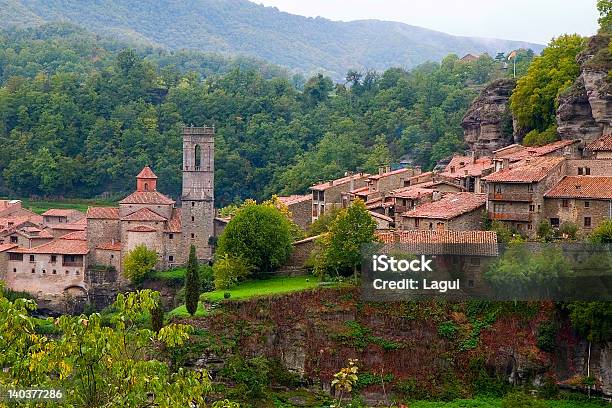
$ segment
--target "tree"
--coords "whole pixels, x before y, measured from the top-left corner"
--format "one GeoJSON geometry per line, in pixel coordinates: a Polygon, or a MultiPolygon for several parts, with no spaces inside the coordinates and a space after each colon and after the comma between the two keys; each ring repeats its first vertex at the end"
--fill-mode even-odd
{"type": "Polygon", "coordinates": [[[185,305],[187,310],[192,316],[196,313],[198,305],[201,288],[198,263],[196,253],[196,249],[194,245],[191,245],[185,275],[185,305]]]}
{"type": "Polygon", "coordinates": [[[612,0],[597,0],[597,8],[600,16],[598,20],[600,27],[603,32],[608,32],[612,31],[612,0]]]}
{"type": "Polygon", "coordinates": [[[240,208],[225,228],[218,241],[217,254],[241,258],[258,272],[272,271],[285,263],[291,254],[292,246],[291,226],[281,211],[272,205],[248,203],[240,208]]]}
{"type": "Polygon", "coordinates": [[[538,238],[539,238],[545,242],[550,242],[554,239],[555,235],[555,231],[552,226],[548,220],[541,220],[537,227],[537,234],[538,238]]]}
{"type": "Polygon", "coordinates": [[[251,269],[248,263],[240,257],[233,257],[225,254],[218,257],[213,265],[214,284],[216,289],[228,289],[232,287],[249,276],[251,272],[251,269]]]}
{"type": "Polygon", "coordinates": [[[598,227],[593,230],[589,238],[590,242],[597,244],[608,244],[612,243],[612,219],[607,219],[601,223],[598,227]]]}
{"type": "Polygon", "coordinates": [[[322,248],[315,261],[315,269],[319,274],[330,273],[345,274],[352,273],[356,276],[358,266],[361,264],[361,253],[362,245],[378,241],[375,235],[376,223],[369,213],[362,200],[357,199],[347,208],[341,210],[329,227],[329,232],[323,235],[319,244],[322,248]]]}
{"type": "Polygon", "coordinates": [[[154,269],[158,259],[158,255],[156,251],[148,249],[144,244],[142,244],[129,251],[124,260],[123,272],[126,278],[127,278],[133,283],[140,283],[150,271],[154,269]]]}
{"type": "Polygon", "coordinates": [[[138,322],[143,320],[151,310],[159,305],[160,298],[159,293],[147,290],[117,295],[117,301],[112,305],[114,312],[109,323],[104,322],[100,314],[74,316],[66,315],[48,321],[58,333],[52,337],[38,334],[35,328],[38,321],[29,315],[37,308],[32,300],[18,299],[12,302],[0,294],[0,365],[8,368],[0,372],[0,387],[14,387],[17,383],[21,387],[56,389],[63,389],[62,405],[78,407],[136,407],[149,406],[170,407],[195,405],[205,407],[205,397],[212,387],[207,372],[182,369],[172,370],[164,360],[163,350],[183,345],[189,337],[191,326],[172,323],[164,327],[157,333],[139,326],[138,322]]]}

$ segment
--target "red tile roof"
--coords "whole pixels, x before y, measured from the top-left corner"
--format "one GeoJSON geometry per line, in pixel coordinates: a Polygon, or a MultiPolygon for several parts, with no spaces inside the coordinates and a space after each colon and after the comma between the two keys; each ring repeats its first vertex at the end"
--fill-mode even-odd
{"type": "Polygon", "coordinates": [[[306,195],[300,195],[280,196],[278,197],[279,201],[288,206],[294,204],[302,202],[309,201],[312,199],[312,195],[308,194],[306,195]]]}
{"type": "Polygon", "coordinates": [[[179,208],[174,208],[172,214],[171,219],[168,221],[167,226],[165,232],[172,233],[181,233],[182,230],[181,225],[181,209],[179,208]]]}
{"type": "Polygon", "coordinates": [[[414,169],[408,168],[401,168],[395,170],[380,174],[377,174],[369,176],[368,179],[372,180],[376,180],[381,178],[390,176],[404,173],[414,171],[414,169]]]}
{"type": "Polygon", "coordinates": [[[483,180],[490,182],[530,183],[534,182],[538,182],[543,179],[552,171],[565,160],[563,157],[536,157],[527,159],[521,161],[514,166],[496,172],[484,177],[483,180]]]}
{"type": "Polygon", "coordinates": [[[121,218],[122,221],[166,221],[166,218],[156,213],[148,208],[142,208],[134,212],[121,218]]]}
{"type": "Polygon", "coordinates": [[[537,147],[529,147],[518,145],[513,145],[507,146],[494,152],[494,158],[503,159],[507,159],[514,161],[522,160],[529,157],[539,157],[544,156],[579,142],[579,140],[559,140],[546,145],[537,147]]]}
{"type": "Polygon", "coordinates": [[[456,217],[476,210],[485,205],[486,201],[486,195],[464,192],[458,193],[449,193],[437,201],[425,203],[403,214],[404,217],[419,218],[446,219],[452,219],[456,217]]]}
{"type": "Polygon", "coordinates": [[[54,254],[77,255],[84,255],[88,253],[88,248],[87,241],[72,239],[74,240],[60,238],[33,248],[28,249],[24,248],[19,248],[12,251],[12,252],[16,252],[32,254],[54,254]]]}
{"type": "Polygon", "coordinates": [[[141,171],[136,177],[138,178],[149,179],[156,179],[158,178],[154,173],[149,166],[145,166],[141,171]]]}
{"type": "Polygon", "coordinates": [[[576,198],[593,199],[612,200],[612,177],[598,176],[566,176],[554,187],[544,195],[548,198],[576,198]]]}
{"type": "Polygon", "coordinates": [[[83,214],[79,211],[72,209],[50,209],[45,212],[41,215],[44,216],[65,217],[69,217],[73,215],[81,215],[83,214]]]}
{"type": "Polygon", "coordinates": [[[433,194],[434,190],[426,188],[420,187],[419,185],[415,185],[394,190],[389,193],[389,195],[397,198],[412,199],[416,199],[425,196],[429,196],[433,194]]]}
{"type": "Polygon", "coordinates": [[[18,246],[16,244],[12,244],[8,243],[6,244],[0,244],[0,252],[3,252],[14,248],[18,246]]]}
{"type": "Polygon", "coordinates": [[[42,238],[40,239],[54,238],[53,234],[51,234],[47,228],[43,230],[37,227],[26,227],[19,230],[16,231],[16,232],[26,236],[28,239],[33,238],[42,238]]]}
{"type": "Polygon", "coordinates": [[[388,222],[392,222],[394,221],[392,217],[386,216],[387,215],[377,213],[373,211],[369,211],[369,212],[372,217],[380,219],[388,222]]]}
{"type": "Polygon", "coordinates": [[[319,190],[323,191],[331,187],[336,186],[343,185],[349,183],[352,179],[356,181],[364,179],[370,176],[367,174],[358,173],[360,174],[355,174],[347,176],[341,178],[326,182],[317,184],[310,187],[311,190],[319,190]]]}
{"type": "Polygon", "coordinates": [[[89,207],[87,211],[86,217],[92,219],[119,219],[119,207],[89,207]]]}
{"type": "Polygon", "coordinates": [[[154,232],[158,231],[154,228],[149,226],[142,225],[138,225],[140,226],[136,226],[129,229],[127,229],[127,231],[132,232],[154,232]]]}
{"type": "Polygon", "coordinates": [[[595,140],[586,146],[586,149],[593,151],[612,151],[612,135],[605,135],[595,140]]]}
{"type": "Polygon", "coordinates": [[[137,191],[120,201],[120,204],[151,204],[170,205],[175,204],[173,200],[163,194],[156,191],[137,191]]]}
{"type": "Polygon", "coordinates": [[[74,222],[76,223],[54,224],[49,227],[54,230],[63,231],[83,231],[86,229],[86,225],[80,222],[74,222]]]}
{"type": "Polygon", "coordinates": [[[469,255],[488,256],[494,256],[498,255],[497,235],[495,231],[453,231],[449,230],[439,231],[428,231],[408,230],[406,231],[382,232],[376,234],[382,242],[389,244],[395,243],[397,239],[402,245],[402,249],[406,250],[412,253],[469,255]]]}
{"type": "Polygon", "coordinates": [[[61,239],[70,240],[87,240],[87,235],[85,231],[76,231],[72,232],[62,236],[61,239]]]}
{"type": "Polygon", "coordinates": [[[459,178],[467,176],[471,176],[473,177],[482,175],[483,171],[494,168],[493,160],[489,157],[484,157],[476,159],[472,162],[472,157],[466,156],[454,156],[441,174],[442,176],[454,178],[459,178]]]}
{"type": "Polygon", "coordinates": [[[97,246],[96,248],[102,250],[116,251],[120,251],[121,249],[121,242],[119,241],[109,241],[111,242],[104,243],[97,246]]]}

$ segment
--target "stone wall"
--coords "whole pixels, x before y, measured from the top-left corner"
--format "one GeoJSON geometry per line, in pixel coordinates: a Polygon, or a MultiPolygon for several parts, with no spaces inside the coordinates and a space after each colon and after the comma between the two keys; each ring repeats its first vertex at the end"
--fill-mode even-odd
{"type": "Polygon", "coordinates": [[[90,264],[94,264],[99,263],[95,257],[95,250],[97,246],[113,241],[111,240],[121,241],[120,221],[117,219],[95,219],[87,218],[87,238],[90,260],[89,259],[90,264]]]}
{"type": "Polygon", "coordinates": [[[293,243],[293,250],[288,262],[284,265],[282,269],[300,269],[305,268],[308,261],[313,251],[316,247],[316,241],[318,237],[310,237],[293,243]]]}
{"type": "Polygon", "coordinates": [[[288,205],[288,208],[291,213],[293,222],[297,224],[300,227],[305,230],[309,227],[312,221],[312,195],[309,199],[305,199],[295,203],[288,205]]]}
{"type": "Polygon", "coordinates": [[[407,230],[420,230],[424,231],[433,230],[462,230],[467,231],[478,230],[482,230],[483,228],[482,224],[484,207],[482,207],[470,212],[451,219],[420,218],[410,217],[401,217],[401,223],[400,228],[407,230]],[[418,220],[418,224],[419,225],[414,221],[418,220]]]}
{"type": "MultiPolygon", "coordinates": [[[[16,291],[25,291],[39,297],[44,297],[51,294],[56,295],[61,294],[69,287],[75,286],[84,288],[84,276],[86,264],[82,263],[82,266],[63,266],[62,259],[62,255],[57,255],[56,262],[51,262],[50,254],[34,254],[34,261],[30,261],[30,254],[23,254],[23,260],[9,260],[7,269],[6,280],[7,286],[16,291]]],[[[82,260],[83,256],[77,256],[82,260]]]]}
{"type": "Polygon", "coordinates": [[[549,220],[553,218],[559,219],[559,223],[570,222],[576,225],[580,234],[585,235],[590,233],[604,221],[612,217],[612,200],[570,199],[566,200],[554,198],[546,198],[543,213],[544,218],[549,220]],[[586,227],[585,223],[585,217],[591,217],[591,225],[586,227]],[[567,203],[567,207],[562,206],[564,201],[567,203]],[[587,208],[585,203],[589,203],[587,208]]]}

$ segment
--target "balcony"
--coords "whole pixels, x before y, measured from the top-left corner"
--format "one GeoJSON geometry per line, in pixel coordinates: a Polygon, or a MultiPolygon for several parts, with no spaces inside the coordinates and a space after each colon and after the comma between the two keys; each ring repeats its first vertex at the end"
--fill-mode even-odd
{"type": "Polygon", "coordinates": [[[72,262],[64,261],[62,264],[62,266],[67,267],[83,267],[84,265],[82,261],[72,262]]]}
{"type": "Polygon", "coordinates": [[[530,202],[533,200],[533,193],[489,193],[487,198],[491,201],[509,201],[530,202]]]}
{"type": "Polygon", "coordinates": [[[491,220],[510,221],[522,221],[527,222],[531,220],[531,213],[505,213],[488,211],[488,215],[491,220]]]}

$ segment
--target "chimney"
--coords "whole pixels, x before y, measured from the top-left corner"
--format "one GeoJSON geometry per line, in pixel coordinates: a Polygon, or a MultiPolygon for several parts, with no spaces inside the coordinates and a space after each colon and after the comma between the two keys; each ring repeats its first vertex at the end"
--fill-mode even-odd
{"type": "Polygon", "coordinates": [[[384,166],[379,166],[378,173],[380,175],[382,175],[383,174],[385,169],[384,170],[384,166]]]}
{"type": "Polygon", "coordinates": [[[387,173],[391,171],[391,169],[390,165],[386,165],[388,166],[385,166],[385,172],[387,173]]]}
{"type": "Polygon", "coordinates": [[[471,151],[471,162],[473,165],[476,161],[476,156],[475,151],[471,151]]]}
{"type": "Polygon", "coordinates": [[[502,169],[508,169],[510,164],[510,162],[509,158],[504,158],[502,164],[502,169]]]}
{"type": "Polygon", "coordinates": [[[350,179],[349,187],[349,191],[353,191],[355,187],[355,179],[356,178],[352,177],[350,179]]]}

